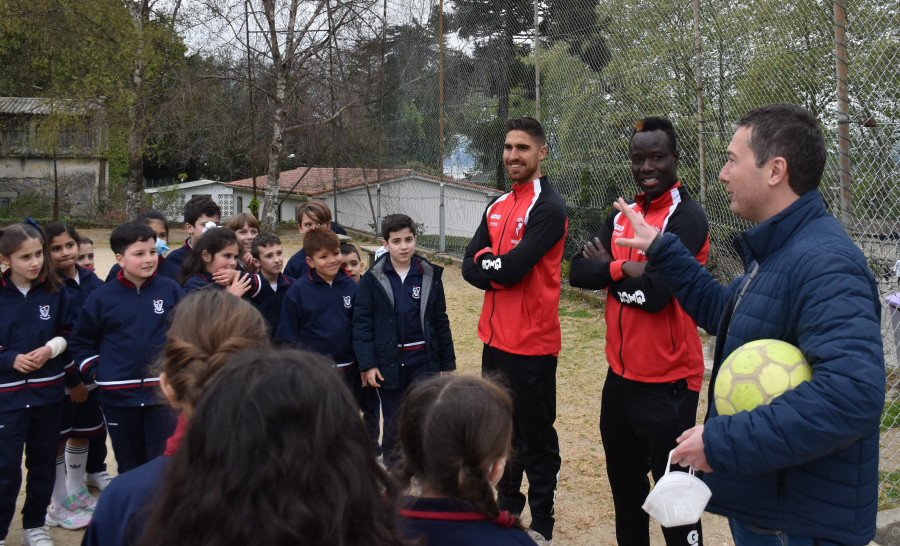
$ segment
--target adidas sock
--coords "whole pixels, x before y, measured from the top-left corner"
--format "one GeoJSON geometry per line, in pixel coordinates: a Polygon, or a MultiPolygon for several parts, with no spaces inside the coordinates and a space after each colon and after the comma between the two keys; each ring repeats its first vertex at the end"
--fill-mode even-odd
{"type": "Polygon", "coordinates": [[[58,511],[62,506],[68,495],[66,484],[66,470],[65,457],[61,455],[56,458],[56,477],[51,499],[53,505],[58,511]]]}
{"type": "Polygon", "coordinates": [[[74,446],[67,444],[65,450],[65,456],[67,475],[66,483],[69,494],[74,494],[84,485],[84,481],[89,448],[89,443],[82,446],[74,446]]]}

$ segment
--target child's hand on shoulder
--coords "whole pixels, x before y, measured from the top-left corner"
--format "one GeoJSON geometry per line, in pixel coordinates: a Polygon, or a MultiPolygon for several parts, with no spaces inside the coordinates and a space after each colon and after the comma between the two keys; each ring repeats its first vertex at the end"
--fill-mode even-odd
{"type": "Polygon", "coordinates": [[[241,298],[251,287],[251,275],[246,275],[242,278],[236,275],[233,281],[226,289],[229,293],[241,298]]]}

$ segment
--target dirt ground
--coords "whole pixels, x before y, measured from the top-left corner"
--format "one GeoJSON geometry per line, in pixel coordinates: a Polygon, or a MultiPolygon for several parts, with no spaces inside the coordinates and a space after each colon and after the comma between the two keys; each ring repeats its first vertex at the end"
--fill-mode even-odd
{"type": "MultiPolygon", "coordinates": [[[[604,328],[601,308],[575,297],[563,297],[560,306],[563,342],[557,377],[558,407],[557,429],[559,434],[562,463],[556,509],[557,522],[554,534],[554,543],[561,546],[615,545],[614,513],[598,426],[601,389],[607,368],[603,358],[604,328]]],[[[469,285],[462,278],[458,266],[447,265],[443,279],[459,369],[463,373],[479,373],[482,343],[477,338],[475,326],[480,312],[483,293],[469,285]]],[[[115,261],[108,245],[108,230],[83,230],[82,234],[91,238],[95,244],[97,273],[103,278],[115,261]]],[[[704,543],[708,545],[725,546],[733,544],[725,519],[709,514],[703,514],[704,543]]],[[[51,528],[51,535],[58,546],[79,545],[83,532],[51,528]]],[[[7,544],[19,544],[21,521],[18,511],[24,498],[24,484],[7,540],[7,544]]],[[[300,239],[294,234],[282,234],[286,255],[290,255],[300,247],[300,239]]],[[[184,240],[183,230],[171,230],[169,246],[174,249],[184,240]]],[[[659,527],[651,521],[651,542],[655,545],[664,543],[659,527]]],[[[110,455],[109,472],[115,475],[115,463],[110,455]]],[[[706,398],[701,395],[700,406],[705,408],[706,398]]],[[[527,509],[522,518],[528,523],[527,509]]]]}

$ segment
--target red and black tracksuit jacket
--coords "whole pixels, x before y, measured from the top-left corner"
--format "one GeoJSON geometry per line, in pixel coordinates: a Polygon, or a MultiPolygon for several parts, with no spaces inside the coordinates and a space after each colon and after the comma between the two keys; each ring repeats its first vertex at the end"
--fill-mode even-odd
{"type": "Polygon", "coordinates": [[[565,202],[544,176],[531,182],[514,185],[511,191],[497,198],[487,207],[482,221],[466,249],[462,270],[464,278],[471,284],[486,291],[478,329],[479,338],[487,345],[509,353],[523,355],[558,355],[561,347],[561,336],[558,310],[560,291],[560,265],[568,223],[565,202]]]}
{"type": "MultiPolygon", "coordinates": [[[[621,266],[627,261],[647,261],[646,255],[640,250],[615,244],[616,239],[633,237],[632,226],[622,213],[614,210],[595,235],[614,259],[610,262],[587,259],[580,252],[571,260],[570,283],[577,287],[608,290],[606,306],[606,358],[613,372],[627,379],[648,383],[666,383],[686,379],[690,390],[699,392],[704,369],[701,344],[696,329],[696,324],[684,311],[669,291],[653,266],[648,264],[642,277],[624,277],[621,266]]],[[[639,195],[631,206],[657,231],[676,234],[699,262],[705,265],[709,249],[708,224],[705,212],[679,182],[647,205],[644,194],[639,195]]]]}

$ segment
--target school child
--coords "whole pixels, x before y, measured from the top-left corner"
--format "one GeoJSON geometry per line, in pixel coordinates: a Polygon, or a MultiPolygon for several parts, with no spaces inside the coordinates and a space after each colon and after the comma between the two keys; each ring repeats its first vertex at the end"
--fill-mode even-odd
{"type": "MultiPolygon", "coordinates": [[[[58,526],[68,529],[77,529],[87,525],[96,503],[86,486],[86,471],[94,474],[98,481],[105,485],[109,478],[106,472],[106,430],[97,398],[96,383],[84,382],[75,369],[78,384],[67,388],[69,396],[65,398],[59,446],[56,463],[56,479],[46,521],[51,526],[58,526]],[[85,511],[83,515],[78,514],[79,509],[85,511]]],[[[46,225],[44,230],[48,243],[51,267],[63,283],[71,298],[73,316],[77,323],[77,315],[90,293],[103,283],[92,271],[79,266],[76,262],[80,241],[78,233],[69,223],[53,222],[46,225]]]]}
{"type": "Polygon", "coordinates": [[[384,425],[382,446],[385,464],[391,465],[395,462],[397,410],[404,393],[415,381],[428,375],[456,369],[455,356],[441,277],[444,269],[415,254],[415,223],[408,215],[394,214],[383,218],[382,235],[389,255],[375,263],[360,280],[353,326],[353,343],[361,374],[362,386],[378,387],[384,425]]]}
{"type": "Polygon", "coordinates": [[[259,313],[245,301],[218,290],[201,290],[188,295],[172,312],[172,323],[167,333],[167,342],[160,361],[160,380],[162,391],[173,407],[180,412],[177,429],[167,443],[165,452],[160,456],[133,470],[117,477],[103,493],[83,541],[84,546],[128,545],[135,544],[149,515],[147,508],[158,495],[173,454],[178,448],[197,404],[213,378],[232,355],[243,350],[265,350],[269,345],[265,324],[259,313]]]}
{"type": "Polygon", "coordinates": [[[246,213],[240,213],[231,217],[228,221],[225,226],[235,232],[239,245],[238,269],[250,273],[258,273],[258,267],[254,265],[251,249],[252,243],[259,233],[259,225],[258,221],[252,214],[246,213]]]}
{"type": "Polygon", "coordinates": [[[361,259],[359,251],[353,244],[347,243],[341,244],[342,264],[344,268],[353,279],[358,283],[362,275],[365,271],[366,264],[361,259]]]}
{"type": "Polygon", "coordinates": [[[208,231],[198,241],[193,250],[185,259],[179,281],[187,292],[210,287],[222,288],[238,297],[246,296],[251,299],[260,298],[268,298],[272,292],[271,286],[258,275],[236,271],[237,258],[239,246],[234,232],[226,228],[215,228],[208,231]]]}
{"type": "Polygon", "coordinates": [[[268,324],[270,337],[274,338],[279,323],[282,306],[285,296],[294,280],[287,277],[282,273],[283,259],[283,250],[280,238],[275,233],[265,232],[255,237],[251,245],[251,252],[254,264],[258,268],[259,273],[272,288],[273,294],[267,298],[259,298],[253,301],[254,306],[262,313],[268,324]]]}
{"type": "Polygon", "coordinates": [[[82,236],[80,238],[77,262],[79,265],[89,270],[94,271],[95,267],[95,263],[94,248],[92,240],[89,238],[82,236]]]}
{"type": "MultiPolygon", "coordinates": [[[[165,260],[164,255],[169,249],[167,244],[169,233],[166,217],[160,212],[153,209],[144,209],[136,216],[135,221],[144,223],[151,227],[156,235],[156,243],[158,262],[158,272],[165,260]]],[[[107,282],[116,278],[121,268],[118,264],[114,264],[111,269],[106,278],[107,282]]]]}
{"type": "Polygon", "coordinates": [[[418,491],[402,501],[399,524],[407,538],[414,539],[425,536],[429,546],[511,546],[535,544],[514,516],[499,509],[493,489],[503,472],[509,454],[513,428],[512,414],[513,408],[511,396],[492,382],[476,375],[431,378],[412,387],[401,407],[399,429],[402,460],[398,468],[398,475],[402,484],[408,487],[413,479],[418,491]]]}
{"type": "Polygon", "coordinates": [[[306,259],[309,267],[307,273],[292,284],[285,296],[275,338],[277,342],[319,353],[332,359],[351,392],[358,398],[360,389],[359,374],[352,343],[353,323],[353,305],[357,291],[357,284],[342,268],[340,245],[337,235],[326,227],[307,231],[303,239],[303,246],[307,253],[306,259]]]}
{"type": "MultiPolygon", "coordinates": [[[[381,416],[380,401],[375,387],[371,386],[361,387],[360,398],[360,404],[366,426],[372,440],[373,448],[376,456],[382,456],[382,450],[379,441],[381,429],[380,422],[381,416]]],[[[358,248],[351,243],[341,243],[341,250],[343,267],[354,280],[359,283],[361,276],[365,271],[365,262],[361,260],[358,248]]]]}
{"type": "Polygon", "coordinates": [[[204,232],[212,225],[218,224],[221,218],[221,209],[210,196],[201,195],[192,197],[184,206],[184,215],[185,229],[188,235],[183,246],[174,250],[168,254],[165,261],[160,265],[159,274],[177,281],[181,272],[182,264],[186,257],[191,253],[191,249],[204,232]]]}
{"type": "Polygon", "coordinates": [[[152,506],[152,512],[139,545],[184,544],[245,545],[338,545],[401,546],[404,542],[396,529],[396,485],[372,457],[355,402],[321,356],[292,350],[244,351],[232,357],[216,375],[193,414],[185,436],[172,459],[161,493],[152,506]]]}
{"type": "Polygon", "coordinates": [[[59,279],[51,270],[50,259],[43,234],[38,226],[32,222],[20,223],[0,229],[0,262],[6,269],[0,277],[0,307],[3,319],[0,323],[0,545],[4,542],[14,515],[17,497],[20,490],[23,446],[27,471],[27,483],[22,514],[22,545],[52,546],[45,520],[53,488],[55,473],[55,457],[63,411],[64,384],[72,381],[66,379],[64,351],[72,324],[72,316],[69,293],[61,286],[59,279]]]}
{"type": "Polygon", "coordinates": [[[98,386],[98,399],[105,418],[120,474],[150,460],[163,452],[166,439],[174,431],[175,417],[171,409],[161,403],[156,389],[160,379],[148,368],[163,348],[167,326],[167,316],[184,295],[183,289],[172,280],[157,274],[157,255],[154,230],[141,222],[131,222],[116,227],[110,235],[110,245],[121,269],[116,279],[95,289],[82,308],[71,339],[70,348],[81,373],[86,380],[94,380],[98,386]]]}
{"type": "MultiPolygon", "coordinates": [[[[307,232],[313,229],[326,228],[330,225],[332,216],[330,209],[324,201],[313,199],[300,204],[296,208],[296,218],[300,234],[305,236],[307,232]]],[[[290,258],[284,272],[289,278],[299,279],[308,271],[308,267],[305,249],[302,248],[290,258]]]]}

